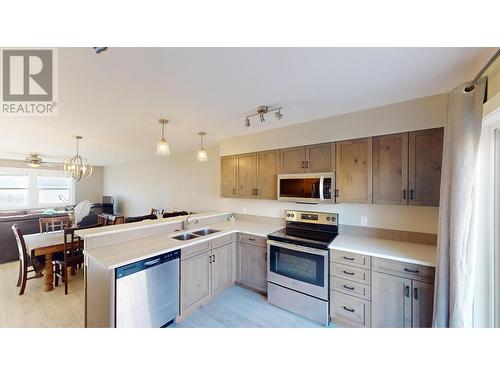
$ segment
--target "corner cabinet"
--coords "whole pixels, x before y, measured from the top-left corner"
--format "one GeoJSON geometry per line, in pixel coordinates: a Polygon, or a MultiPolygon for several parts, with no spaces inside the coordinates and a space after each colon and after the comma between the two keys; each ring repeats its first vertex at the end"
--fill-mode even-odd
{"type": "Polygon", "coordinates": [[[240,234],[238,254],[239,260],[239,275],[238,280],[240,284],[262,292],[267,293],[267,253],[266,238],[245,234],[240,234]]]}
{"type": "Polygon", "coordinates": [[[220,170],[221,179],[220,184],[221,184],[220,191],[221,197],[229,198],[233,198],[237,196],[237,189],[236,156],[224,156],[226,157],[221,157],[220,170]]]}
{"type": "Polygon", "coordinates": [[[372,137],[359,139],[336,142],[336,186],[335,193],[337,202],[348,203],[372,203],[372,137]]]}
{"type": "Polygon", "coordinates": [[[333,172],[335,167],[335,143],[331,142],[325,143],[288,148],[280,150],[280,174],[305,173],[312,173],[333,172]]]}

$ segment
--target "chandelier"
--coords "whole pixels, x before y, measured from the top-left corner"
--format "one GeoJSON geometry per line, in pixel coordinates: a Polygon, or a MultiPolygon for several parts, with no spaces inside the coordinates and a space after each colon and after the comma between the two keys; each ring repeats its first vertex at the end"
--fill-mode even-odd
{"type": "Polygon", "coordinates": [[[79,154],[79,140],[83,138],[80,136],[73,136],[76,140],[76,155],[73,157],[64,161],[64,172],[70,176],[78,182],[83,178],[81,177],[88,178],[92,173],[92,167],[85,158],[82,158],[79,154]]]}

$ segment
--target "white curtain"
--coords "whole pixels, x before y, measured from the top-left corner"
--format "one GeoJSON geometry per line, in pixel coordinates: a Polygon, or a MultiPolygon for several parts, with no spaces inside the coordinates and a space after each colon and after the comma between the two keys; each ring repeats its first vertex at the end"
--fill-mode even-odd
{"type": "Polygon", "coordinates": [[[440,198],[437,263],[435,286],[433,327],[473,327],[473,305],[476,247],[474,243],[473,218],[475,199],[474,191],[478,164],[478,151],[482,125],[482,111],[485,92],[485,79],[482,79],[471,92],[465,92],[466,84],[461,85],[452,90],[449,95],[447,124],[445,128],[440,198]]]}

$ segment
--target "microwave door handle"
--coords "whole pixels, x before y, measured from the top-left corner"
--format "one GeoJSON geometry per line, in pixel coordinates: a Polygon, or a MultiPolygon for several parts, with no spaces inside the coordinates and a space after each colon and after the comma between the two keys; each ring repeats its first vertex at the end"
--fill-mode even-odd
{"type": "Polygon", "coordinates": [[[324,199],[324,176],[322,176],[320,177],[319,192],[319,197],[322,202],[324,199]]]}

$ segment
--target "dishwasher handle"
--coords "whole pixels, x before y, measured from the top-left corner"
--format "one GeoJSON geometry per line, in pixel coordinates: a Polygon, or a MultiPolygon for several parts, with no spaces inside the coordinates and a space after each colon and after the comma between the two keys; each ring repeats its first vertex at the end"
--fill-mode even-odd
{"type": "Polygon", "coordinates": [[[150,261],[144,262],[144,268],[149,268],[154,266],[162,262],[162,260],[161,258],[157,258],[155,259],[150,261]]]}

